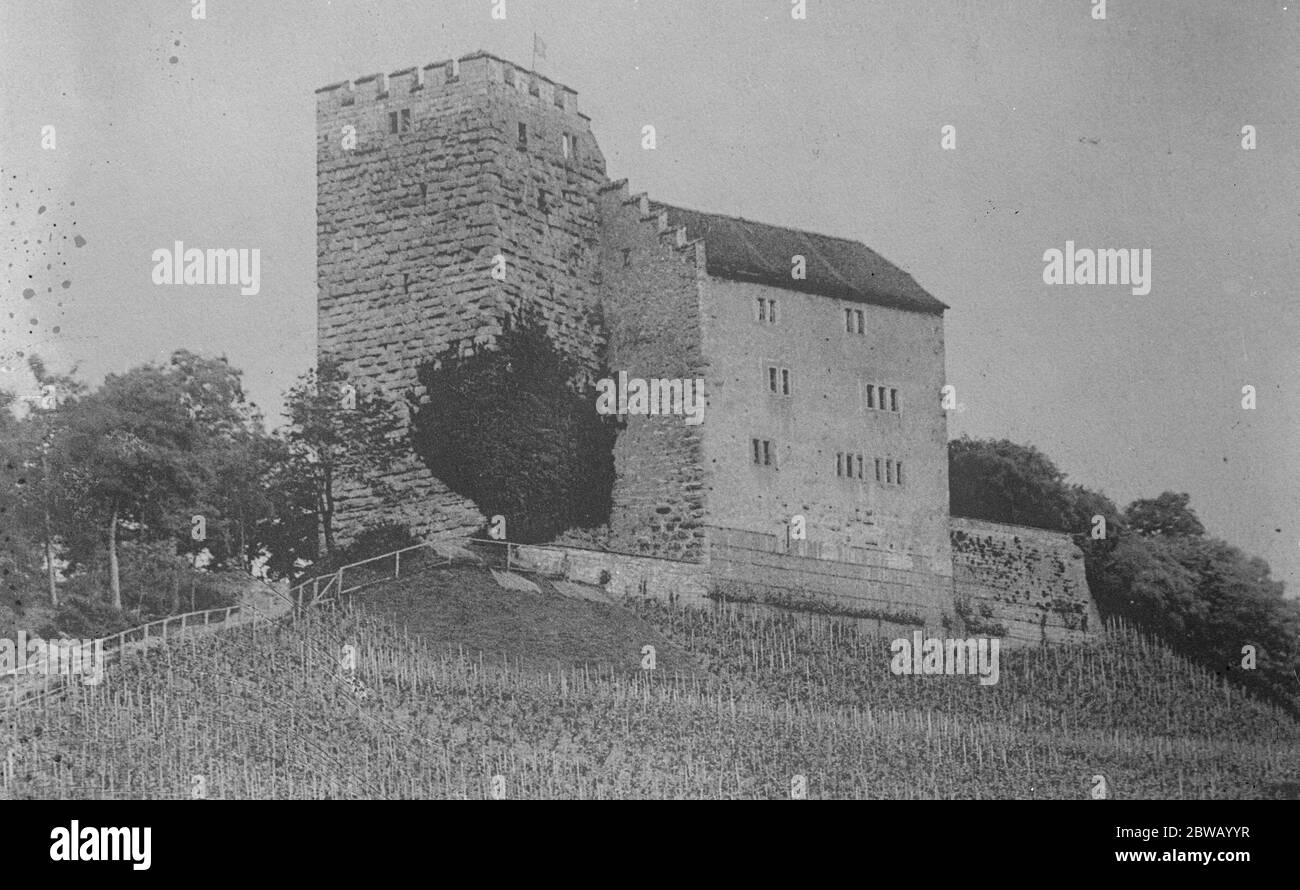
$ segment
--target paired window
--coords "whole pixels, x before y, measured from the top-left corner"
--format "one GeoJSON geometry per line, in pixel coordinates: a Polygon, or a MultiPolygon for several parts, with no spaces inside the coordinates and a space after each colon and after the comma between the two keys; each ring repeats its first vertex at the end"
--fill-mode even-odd
{"type": "Polygon", "coordinates": [[[770,467],[775,466],[775,450],[772,440],[754,438],[751,440],[753,464],[757,466],[763,466],[770,467]]]}
{"type": "Polygon", "coordinates": [[[791,396],[793,384],[791,371],[786,368],[780,368],[776,366],[767,366],[767,382],[770,393],[785,396],[791,396]]]}
{"type": "Polygon", "coordinates": [[[409,108],[390,112],[388,116],[389,120],[389,130],[390,134],[404,133],[410,131],[411,127],[411,112],[409,108]]]}
{"type": "Polygon", "coordinates": [[[777,301],[769,298],[757,297],[758,321],[771,324],[775,324],[777,320],[777,301]]]}
{"type": "Polygon", "coordinates": [[[845,324],[845,329],[847,333],[865,335],[865,322],[864,311],[847,308],[844,310],[845,324]]]}
{"type": "Polygon", "coordinates": [[[869,383],[866,386],[866,401],[868,409],[883,411],[899,412],[899,406],[898,389],[869,383]]]}
{"type": "Polygon", "coordinates": [[[561,137],[561,148],[564,159],[577,160],[577,138],[575,134],[569,133],[563,133],[561,137]]]}

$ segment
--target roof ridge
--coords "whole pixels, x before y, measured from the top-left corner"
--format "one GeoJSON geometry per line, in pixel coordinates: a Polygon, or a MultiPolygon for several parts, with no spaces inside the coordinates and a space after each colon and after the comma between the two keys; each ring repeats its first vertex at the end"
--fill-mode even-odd
{"type": "Polygon", "coordinates": [[[654,201],[658,204],[667,208],[707,216],[713,216],[744,223],[761,225],[772,228],[844,242],[864,247],[875,252],[871,247],[861,240],[804,229],[770,223],[760,220],[716,212],[696,209],[660,201],[654,201]]]}

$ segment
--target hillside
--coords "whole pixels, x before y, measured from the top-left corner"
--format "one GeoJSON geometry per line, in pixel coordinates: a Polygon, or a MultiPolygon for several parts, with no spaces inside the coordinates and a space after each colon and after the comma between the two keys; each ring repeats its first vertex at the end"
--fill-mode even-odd
{"type": "Polygon", "coordinates": [[[648,601],[617,606],[567,598],[548,588],[539,595],[499,590],[482,569],[438,570],[371,588],[350,607],[314,612],[302,619],[235,628],[130,655],[100,688],[75,685],[63,699],[3,715],[13,732],[15,776],[0,788],[5,797],[190,797],[198,775],[208,797],[487,797],[501,775],[506,797],[553,798],[583,797],[786,798],[797,774],[814,798],[1086,798],[1093,775],[1105,775],[1111,798],[1251,798],[1282,796],[1300,774],[1300,727],[1276,709],[1243,697],[1160,647],[1118,630],[1098,645],[1003,653],[999,684],[980,687],[972,677],[895,677],[887,671],[886,644],[835,620],[806,616],[761,616],[733,609],[683,611],[648,601]],[[341,677],[337,655],[345,642],[358,647],[357,685],[341,677]],[[642,640],[658,640],[659,668],[651,673],[639,669],[642,640]]]}

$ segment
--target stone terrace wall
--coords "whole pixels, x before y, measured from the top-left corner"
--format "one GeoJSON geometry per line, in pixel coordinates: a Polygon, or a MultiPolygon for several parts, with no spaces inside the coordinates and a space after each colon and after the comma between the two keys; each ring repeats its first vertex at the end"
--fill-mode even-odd
{"type": "MultiPolygon", "coordinates": [[[[601,344],[599,330],[592,322],[598,254],[598,188],[606,183],[603,157],[571,90],[490,55],[480,54],[324,87],[317,95],[318,350],[338,358],[362,388],[375,387],[396,403],[422,397],[416,370],[443,350],[492,346],[505,315],[525,303],[540,309],[557,344],[593,371],[601,344]],[[389,114],[409,112],[409,130],[392,134],[389,114]],[[507,258],[505,280],[491,276],[497,253],[507,258]],[[346,127],[355,129],[356,148],[343,147],[346,127]],[[519,125],[526,127],[526,142],[519,139],[519,125]]],[[[476,527],[483,519],[473,503],[447,490],[414,455],[385,480],[395,492],[389,496],[356,484],[344,485],[338,506],[338,534],[344,544],[366,523],[399,520],[421,536],[476,527]]]]}
{"type": "Polygon", "coordinates": [[[1067,534],[952,516],[950,524],[955,579],[961,595],[968,596],[969,614],[1006,626],[1010,638],[1023,643],[1079,641],[1102,625],[1087,584],[1083,555],[1067,534]]]}
{"type": "Polygon", "coordinates": [[[779,551],[774,537],[736,530],[710,528],[709,559],[710,575],[716,591],[731,598],[812,611],[829,611],[935,628],[954,617],[952,578],[934,573],[896,569],[886,565],[845,562],[779,551]]]}
{"type": "MultiPolygon", "coordinates": [[[[621,370],[631,378],[704,379],[705,364],[701,349],[698,284],[703,274],[703,245],[685,242],[684,232],[666,227],[666,216],[651,214],[646,196],[630,196],[625,181],[609,185],[602,195],[601,291],[603,317],[608,337],[607,365],[615,380],[621,370]]],[[[706,404],[702,424],[688,425],[682,415],[624,415],[614,451],[616,473],[610,540],[617,548],[649,555],[700,561],[704,550],[704,506],[701,434],[710,417],[706,404]]]]}
{"type": "Polygon", "coordinates": [[[709,606],[706,568],[697,563],[577,548],[542,545],[512,545],[512,551],[523,565],[545,574],[565,577],[570,580],[604,587],[607,592],[617,597],[649,597],[667,602],[672,598],[684,605],[709,606]],[[602,580],[604,573],[608,573],[608,580],[602,580]]]}

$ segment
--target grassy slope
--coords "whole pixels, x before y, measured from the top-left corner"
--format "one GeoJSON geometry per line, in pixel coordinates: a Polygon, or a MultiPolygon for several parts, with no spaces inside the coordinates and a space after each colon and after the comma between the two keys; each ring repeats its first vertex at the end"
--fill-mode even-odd
{"type": "Polygon", "coordinates": [[[1279,712],[1231,692],[1160,648],[1119,636],[1099,646],[1006,654],[997,687],[980,687],[970,678],[901,678],[888,674],[884,643],[824,620],[684,612],[647,602],[629,608],[502,591],[477,570],[432,572],[368,590],[360,612],[316,615],[296,624],[225,632],[147,652],[116,669],[102,689],[80,688],[46,710],[22,710],[13,726],[19,776],[0,796],[188,796],[193,775],[204,774],[212,797],[486,797],[492,774],[504,776],[510,797],[786,797],[794,774],[806,776],[809,797],[1086,797],[1092,775],[1106,775],[1112,797],[1260,797],[1280,794],[1279,783],[1300,776],[1300,729],[1279,712]],[[338,679],[337,653],[344,642],[359,647],[363,698],[338,679]],[[648,675],[637,667],[646,640],[660,650],[660,670],[648,675]],[[505,659],[460,655],[467,641],[505,659]],[[605,669],[559,671],[559,664],[603,662],[605,669]],[[673,665],[695,671],[690,680],[668,679],[673,665]]]}

